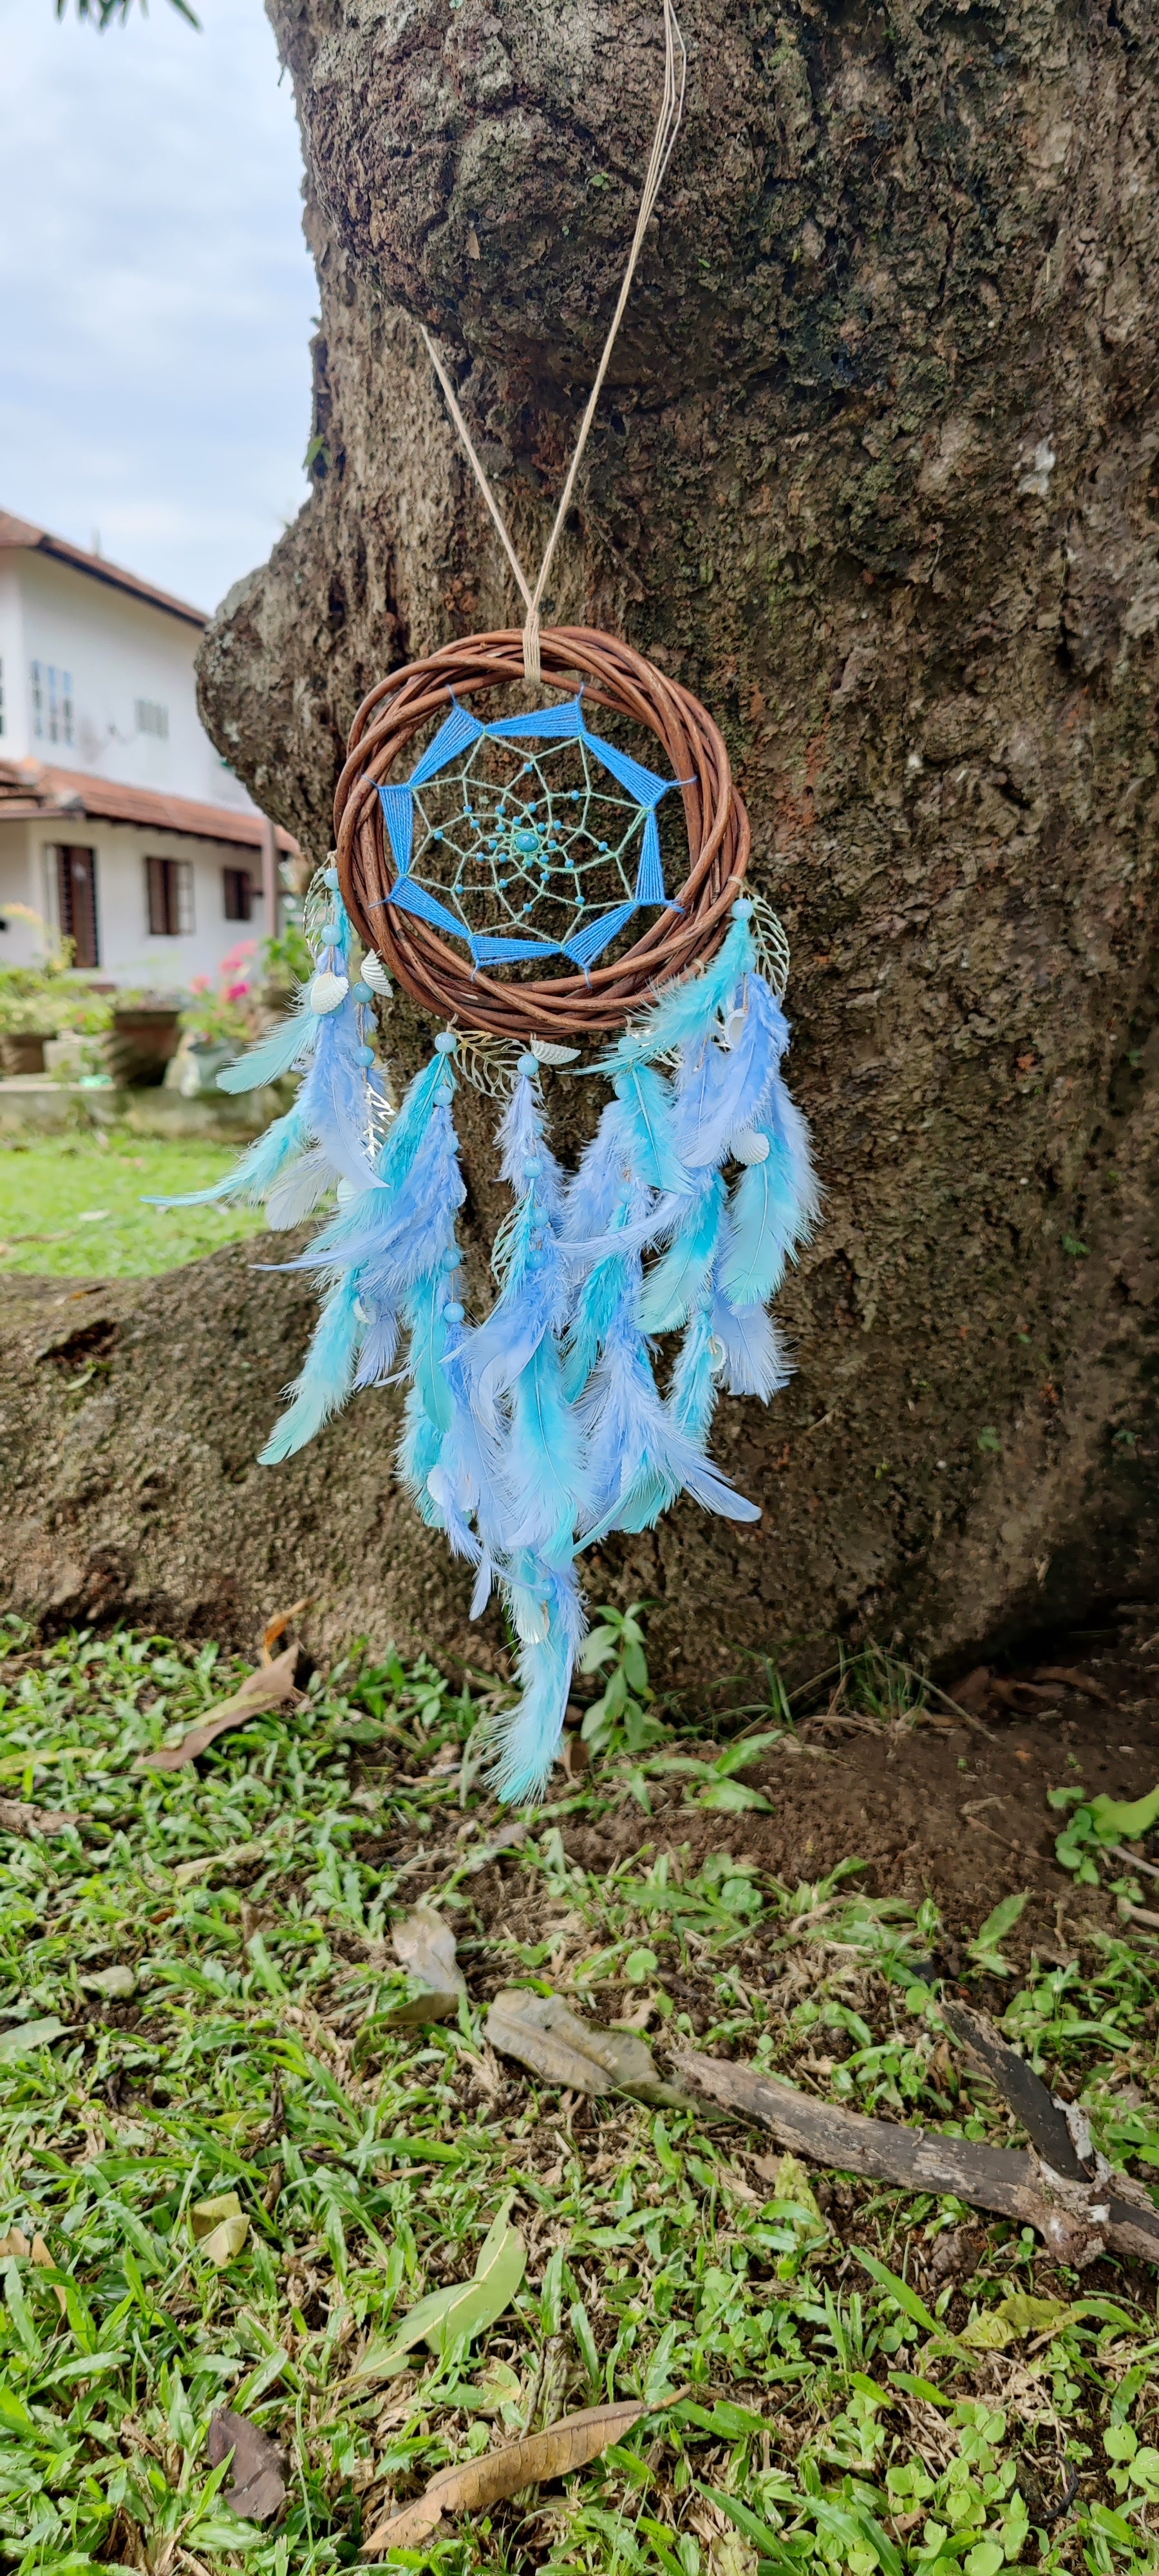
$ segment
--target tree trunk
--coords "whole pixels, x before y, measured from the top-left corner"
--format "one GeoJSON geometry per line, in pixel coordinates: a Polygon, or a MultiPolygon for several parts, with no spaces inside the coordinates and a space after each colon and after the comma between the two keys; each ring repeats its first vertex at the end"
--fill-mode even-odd
{"type": "MultiPolygon", "coordinates": [[[[754,1535],[677,1510],[654,1537],[620,1543],[594,1580],[659,1598],[654,1635],[673,1665],[724,1670],[747,1648],[872,1629],[944,1656],[1077,1614],[1096,1593],[1147,1588],[1156,1576],[1152,1162],[1156,1104],[1153,684],[1159,604],[1155,527],[1158,28],[1146,0],[980,0],[972,7],[860,0],[688,0],[689,104],[553,578],[555,616],[619,629],[697,692],[722,722],[755,825],[755,872],[793,938],[794,1086],[811,1119],[827,1194],[823,1224],[782,1302],[799,1373],[775,1408],[721,1407],[718,1454],[765,1511],[754,1535]]],[[[536,562],[621,273],[661,80],[660,14],[650,5],[419,0],[405,12],[270,0],[299,101],[320,292],[313,497],[266,565],[230,594],[202,648],[202,703],[213,737],[265,806],[324,858],[332,786],[354,708],[382,670],[474,627],[515,622],[512,589],[410,317],[437,333],[526,562],[536,562]]],[[[302,1494],[327,1564],[361,1545],[367,1512],[365,1405],[275,1487],[245,1475],[217,1527],[229,1558],[244,1516],[302,1494]]],[[[408,1521],[342,1601],[404,1630],[419,1563],[427,1639],[463,1641],[464,1583],[408,1521]]],[[[280,1283],[252,1278],[246,1304],[291,1374],[306,1322],[280,1283]]],[[[236,1257],[223,1254],[200,1278],[222,1321],[235,1313],[236,1257]]],[[[385,1433],[373,1473],[391,1492],[385,1433]]]]}

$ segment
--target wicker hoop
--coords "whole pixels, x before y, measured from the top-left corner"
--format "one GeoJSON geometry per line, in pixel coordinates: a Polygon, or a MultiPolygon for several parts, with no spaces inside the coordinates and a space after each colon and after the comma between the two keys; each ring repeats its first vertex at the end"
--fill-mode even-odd
{"type": "Polygon", "coordinates": [[[498,631],[455,642],[385,677],[366,697],[355,718],[335,800],[337,860],[343,897],[362,944],[378,951],[408,993],[443,1021],[506,1038],[568,1039],[619,1028],[657,987],[708,961],[720,944],[749,861],[750,833],[745,806],[734,788],[727,752],[719,731],[697,699],[631,648],[591,629],[559,628],[542,632],[542,681],[564,694],[582,674],[590,703],[618,711],[651,729],[660,739],[682,790],[689,846],[689,872],[677,898],[615,962],[554,978],[504,985],[458,956],[427,924],[385,901],[396,878],[378,792],[416,732],[451,701],[524,680],[523,637],[516,631],[498,631]]]}

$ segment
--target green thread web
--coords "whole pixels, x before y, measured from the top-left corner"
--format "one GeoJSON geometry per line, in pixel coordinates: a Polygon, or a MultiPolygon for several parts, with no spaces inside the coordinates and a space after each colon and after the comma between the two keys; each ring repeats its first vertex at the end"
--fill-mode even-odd
{"type": "Polygon", "coordinates": [[[510,750],[483,735],[460,765],[413,789],[416,829],[409,876],[454,911],[466,939],[480,935],[529,937],[559,949],[585,923],[632,902],[636,866],[648,809],[615,791],[597,767],[586,742],[564,740],[532,749],[522,743],[510,750]]]}

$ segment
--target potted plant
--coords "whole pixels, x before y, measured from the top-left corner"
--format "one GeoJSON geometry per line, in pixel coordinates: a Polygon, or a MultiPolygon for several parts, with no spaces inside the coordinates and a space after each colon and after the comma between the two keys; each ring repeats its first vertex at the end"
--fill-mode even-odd
{"type": "Polygon", "coordinates": [[[217,1072],[236,1059],[259,1031],[261,1014],[252,978],[258,943],[250,941],[240,943],[220,964],[216,984],[206,975],[193,980],[189,1002],[180,1014],[180,1041],[165,1074],[166,1085],[190,1099],[215,1088],[217,1072]]]}

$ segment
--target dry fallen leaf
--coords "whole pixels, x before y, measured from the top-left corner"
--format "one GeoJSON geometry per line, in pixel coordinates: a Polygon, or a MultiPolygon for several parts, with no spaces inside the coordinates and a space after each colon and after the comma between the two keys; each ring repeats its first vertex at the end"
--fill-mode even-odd
{"type": "Polygon", "coordinates": [[[241,2518],[258,2523],[270,2520],[283,2507],[286,2497],[285,2458],[275,2443],[243,2415],[223,2409],[212,2414],[207,2445],[211,2466],[216,2467],[232,2452],[233,2482],[223,2490],[223,2501],[241,2518]]]}
{"type": "Polygon", "coordinates": [[[651,2051],[637,2033],[622,2027],[609,2031],[586,2024],[559,1996],[540,1997],[520,1988],[498,1992],[490,2008],[484,2036],[493,2046],[549,2082],[592,2097],[618,2090],[655,2105],[685,2107],[692,2098],[660,2079],[651,2051]]]}
{"type": "Polygon", "coordinates": [[[530,2434],[504,2447],[440,2472],[429,2484],[423,2496],[377,2524],[364,2545],[368,2555],[389,2549],[417,2547],[434,2531],[445,2513],[477,2513],[529,2486],[541,2484],[571,2474],[623,2438],[644,2415],[675,2404],[683,2390],[657,2403],[627,2401],[591,2409],[563,2418],[539,2434],[530,2434]]]}
{"type": "Polygon", "coordinates": [[[249,2219],[243,2215],[237,2192],[228,2192],[192,2204],[189,2212],[192,2234],[202,2254],[220,2270],[242,2250],[249,2234],[249,2219]]]}
{"type": "MultiPolygon", "coordinates": [[[[56,2269],[55,2260],[42,2234],[36,2232],[30,2244],[20,2227],[13,2227],[0,2241],[0,2261],[29,2259],[39,2268],[56,2269]]],[[[62,2314],[67,2313],[67,2298],[63,2287],[58,2283],[53,2285],[58,2306],[62,2314]]]]}
{"type": "Polygon", "coordinates": [[[287,1631],[310,1605],[309,1596],[297,1600],[286,1612],[277,1615],[266,1624],[263,1635],[262,1648],[262,1664],[268,1667],[274,1662],[274,1648],[287,1631]]]}
{"type": "Polygon", "coordinates": [[[115,1965],[106,1969],[92,1972],[79,1978],[78,1983],[87,1991],[93,1991],[109,2000],[127,2000],[136,1993],[136,1978],[134,1970],[126,1965],[115,1965]]]}
{"type": "Polygon", "coordinates": [[[178,1744],[138,1756],[134,1768],[171,1772],[196,1760],[222,1732],[244,1722],[247,1718],[297,1696],[295,1681],[298,1651],[295,1644],[269,1665],[250,1673],[231,1698],[217,1704],[178,1744]]]}
{"type": "Polygon", "coordinates": [[[467,1996],[466,1982],[458,1966],[453,1932],[437,1910],[420,1904],[403,1920],[392,1926],[391,1938],[396,1957],[412,1979],[420,1980],[423,1992],[395,2006],[384,2016],[392,2025],[403,2026],[456,2019],[460,1998],[467,1996]]]}
{"type": "Polygon", "coordinates": [[[78,1825],[79,1819],[70,1813],[44,1809],[32,1804],[0,1798],[0,1828],[18,1837],[25,1838],[37,1833],[54,1836],[78,1825]]]}

